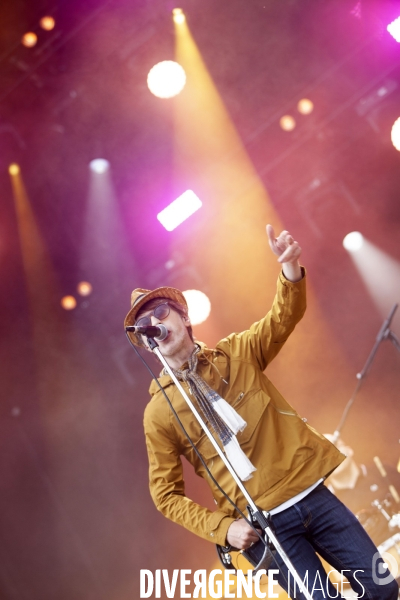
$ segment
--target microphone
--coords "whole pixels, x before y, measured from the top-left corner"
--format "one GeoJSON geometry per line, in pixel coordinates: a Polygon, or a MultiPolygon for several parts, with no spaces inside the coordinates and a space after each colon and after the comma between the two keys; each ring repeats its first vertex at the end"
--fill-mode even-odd
{"type": "Polygon", "coordinates": [[[163,341],[168,335],[168,329],[163,325],[161,324],[157,326],[128,326],[124,329],[129,332],[130,331],[136,334],[141,334],[155,339],[159,341],[163,341]]]}

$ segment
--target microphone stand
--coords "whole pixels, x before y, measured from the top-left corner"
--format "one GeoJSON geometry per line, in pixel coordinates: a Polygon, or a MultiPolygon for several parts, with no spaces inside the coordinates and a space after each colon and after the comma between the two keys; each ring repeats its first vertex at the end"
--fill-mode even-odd
{"type": "Polygon", "coordinates": [[[298,585],[300,590],[304,595],[307,600],[313,600],[312,596],[308,591],[292,563],[280,544],[269,526],[268,519],[256,505],[241,481],[227,458],[212,435],[196,408],[191,401],[177,378],[161,353],[155,339],[148,336],[148,344],[154,354],[158,357],[178,389],[220,457],[247,501],[250,509],[252,520],[256,521],[269,538],[298,585]]]}
{"type": "Polygon", "coordinates": [[[398,351],[400,352],[400,343],[397,337],[390,329],[390,325],[394,315],[399,305],[396,302],[393,306],[388,316],[383,323],[381,328],[377,336],[373,347],[361,372],[357,373],[356,378],[358,380],[354,391],[345,408],[339,424],[333,435],[333,443],[337,442],[348,415],[350,409],[362,385],[371,366],[381,342],[387,339],[391,341],[398,351]]]}

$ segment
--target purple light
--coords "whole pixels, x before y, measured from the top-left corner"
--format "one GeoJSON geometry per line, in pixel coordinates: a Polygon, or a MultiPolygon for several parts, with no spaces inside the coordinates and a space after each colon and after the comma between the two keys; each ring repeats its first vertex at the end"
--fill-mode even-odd
{"type": "Polygon", "coordinates": [[[400,16],[397,18],[387,26],[387,30],[393,37],[396,41],[400,43],[400,16]]]}
{"type": "Polygon", "coordinates": [[[180,196],[158,214],[157,218],[167,231],[172,231],[179,225],[195,212],[202,206],[202,202],[193,191],[188,190],[180,196]]]}

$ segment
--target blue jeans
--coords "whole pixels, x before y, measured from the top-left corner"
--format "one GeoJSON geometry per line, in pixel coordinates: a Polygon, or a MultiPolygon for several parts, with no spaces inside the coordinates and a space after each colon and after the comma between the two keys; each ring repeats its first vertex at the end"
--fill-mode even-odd
{"type": "MultiPolygon", "coordinates": [[[[302,579],[306,581],[308,589],[314,600],[330,598],[341,598],[340,584],[333,585],[328,578],[316,552],[336,570],[343,573],[359,597],[368,600],[398,600],[398,586],[378,555],[376,547],[355,516],[322,483],[306,497],[293,506],[271,517],[271,528],[302,579]]],[[[278,566],[272,562],[270,569],[279,567],[280,573],[276,578],[281,586],[291,598],[304,600],[304,596],[299,590],[298,586],[294,589],[292,576],[288,576],[288,571],[278,554],[274,552],[278,566]]]]}

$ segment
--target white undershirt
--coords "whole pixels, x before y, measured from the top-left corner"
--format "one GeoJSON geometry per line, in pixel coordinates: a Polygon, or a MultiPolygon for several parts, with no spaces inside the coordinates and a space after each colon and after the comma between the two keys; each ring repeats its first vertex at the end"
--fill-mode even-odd
{"type": "Polygon", "coordinates": [[[319,485],[324,481],[324,478],[320,478],[317,482],[313,484],[309,487],[292,498],[288,500],[269,511],[262,511],[269,515],[273,515],[281,512],[292,506],[301,500],[305,497],[319,485]]]}

